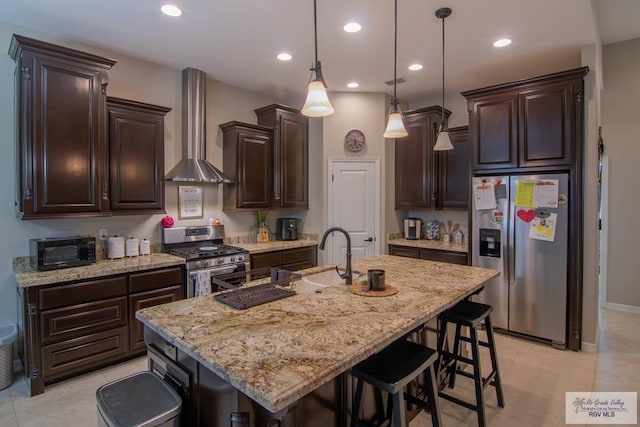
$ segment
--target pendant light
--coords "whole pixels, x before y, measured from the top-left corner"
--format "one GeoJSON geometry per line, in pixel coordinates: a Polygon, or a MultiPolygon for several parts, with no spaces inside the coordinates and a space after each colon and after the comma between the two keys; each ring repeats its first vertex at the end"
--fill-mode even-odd
{"type": "Polygon", "coordinates": [[[444,57],[445,49],[445,19],[451,14],[452,10],[449,8],[440,8],[435,13],[436,17],[442,20],[442,112],[440,129],[435,146],[434,146],[433,150],[438,151],[451,150],[454,148],[450,140],[448,129],[445,122],[444,114],[445,108],[444,109],[445,89],[445,55],[444,57]]]}
{"type": "Polygon", "coordinates": [[[314,0],[314,31],[315,53],[315,65],[309,70],[315,74],[315,79],[311,80],[307,89],[307,97],[304,105],[301,111],[302,114],[309,117],[321,117],[328,116],[334,113],[334,109],[329,101],[326,90],[327,86],[322,75],[321,64],[318,58],[317,25],[316,0],[314,0]]]}
{"type": "Polygon", "coordinates": [[[397,62],[397,0],[395,0],[395,10],[394,33],[394,92],[388,117],[386,129],[383,135],[386,138],[400,138],[408,136],[404,123],[404,120],[397,101],[397,75],[396,77],[397,62]]]}

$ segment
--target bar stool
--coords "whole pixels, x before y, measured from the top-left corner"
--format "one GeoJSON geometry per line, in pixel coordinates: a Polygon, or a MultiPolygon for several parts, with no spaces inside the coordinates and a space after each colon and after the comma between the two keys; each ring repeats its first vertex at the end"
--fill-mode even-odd
{"type": "Polygon", "coordinates": [[[418,406],[431,412],[432,423],[434,427],[440,426],[440,414],[434,366],[438,359],[438,353],[434,350],[421,345],[403,339],[395,342],[380,352],[359,363],[352,369],[351,373],[357,380],[356,392],[353,401],[350,427],[356,427],[362,424],[359,418],[360,409],[362,402],[364,381],[388,393],[388,401],[386,418],[392,427],[406,427],[405,412],[405,400],[404,387],[411,381],[424,372],[427,378],[426,385],[427,392],[426,401],[407,395],[407,399],[418,406]]]}
{"type": "Polygon", "coordinates": [[[490,314],[492,310],[492,306],[475,302],[464,300],[440,315],[440,329],[438,339],[438,348],[440,356],[436,366],[439,375],[449,373],[449,388],[454,388],[457,374],[474,379],[476,403],[472,403],[443,391],[439,395],[443,398],[477,412],[478,426],[486,426],[486,421],[483,391],[490,385],[495,386],[498,404],[501,408],[505,407],[501,381],[500,377],[490,314]],[[492,371],[487,377],[482,377],[479,350],[481,345],[489,349],[492,371]],[[448,323],[456,324],[456,329],[452,352],[448,351],[445,340],[448,323]],[[460,355],[460,341],[470,342],[472,359],[460,355]],[[485,327],[487,336],[487,342],[479,341],[477,330],[483,323],[485,327]],[[458,369],[458,361],[470,364],[473,368],[473,373],[466,372],[458,369]],[[461,329],[465,325],[469,330],[469,337],[461,335],[461,329]]]}

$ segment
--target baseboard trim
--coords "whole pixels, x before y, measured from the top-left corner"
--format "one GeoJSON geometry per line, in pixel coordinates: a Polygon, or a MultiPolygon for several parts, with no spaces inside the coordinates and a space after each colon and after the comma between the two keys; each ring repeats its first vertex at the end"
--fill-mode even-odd
{"type": "Polygon", "coordinates": [[[597,353],[598,351],[598,345],[595,343],[591,343],[582,341],[581,346],[581,350],[584,352],[593,353],[597,353]]]}
{"type": "Polygon", "coordinates": [[[607,302],[606,304],[606,308],[608,309],[633,313],[640,314],[640,307],[621,304],[607,302]]]}

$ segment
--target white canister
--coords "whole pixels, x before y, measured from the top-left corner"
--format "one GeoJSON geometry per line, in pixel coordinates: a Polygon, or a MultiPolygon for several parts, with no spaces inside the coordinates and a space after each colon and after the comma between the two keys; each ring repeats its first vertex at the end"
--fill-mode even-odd
{"type": "Polygon", "coordinates": [[[140,243],[140,252],[139,250],[140,255],[149,255],[150,253],[150,243],[145,237],[140,243]]]}
{"type": "Polygon", "coordinates": [[[131,257],[138,256],[139,254],[139,239],[135,238],[132,236],[126,241],[125,248],[125,254],[127,257],[131,257]]]}
{"type": "Polygon", "coordinates": [[[125,256],[125,242],[123,237],[113,236],[115,237],[109,237],[107,241],[107,258],[111,259],[124,258],[125,256]]]}

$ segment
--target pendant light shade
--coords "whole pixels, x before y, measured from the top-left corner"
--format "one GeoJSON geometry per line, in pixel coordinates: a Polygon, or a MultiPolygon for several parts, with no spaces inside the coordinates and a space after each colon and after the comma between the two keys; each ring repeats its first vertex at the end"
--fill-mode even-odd
{"type": "Polygon", "coordinates": [[[397,72],[397,14],[397,0],[395,0],[394,31],[394,93],[388,117],[386,129],[383,135],[386,138],[400,138],[408,136],[408,132],[406,130],[403,117],[397,101],[397,72]]]}
{"type": "Polygon", "coordinates": [[[439,8],[435,14],[437,18],[442,19],[442,112],[440,130],[436,143],[434,146],[434,151],[440,151],[451,150],[454,148],[450,140],[448,129],[445,123],[444,113],[445,83],[445,25],[444,20],[451,14],[452,10],[449,8],[439,8]]]}
{"type": "Polygon", "coordinates": [[[315,65],[309,70],[316,76],[310,82],[307,88],[307,95],[305,103],[301,111],[302,114],[309,117],[323,117],[333,114],[334,110],[328,98],[326,90],[327,86],[322,75],[321,64],[318,58],[317,25],[316,0],[314,0],[314,34],[315,56],[315,65]]]}
{"type": "Polygon", "coordinates": [[[301,111],[303,115],[310,117],[322,117],[330,115],[334,113],[334,110],[329,100],[324,83],[320,80],[317,79],[310,82],[307,89],[307,97],[304,105],[301,111]]]}
{"type": "Polygon", "coordinates": [[[441,125],[439,134],[435,145],[434,145],[433,151],[440,151],[451,150],[454,148],[452,144],[450,139],[448,130],[443,130],[441,125]]]}
{"type": "Polygon", "coordinates": [[[388,138],[400,138],[408,136],[408,133],[405,128],[404,119],[400,110],[396,103],[394,104],[390,110],[388,117],[387,124],[383,137],[388,138]]]}

